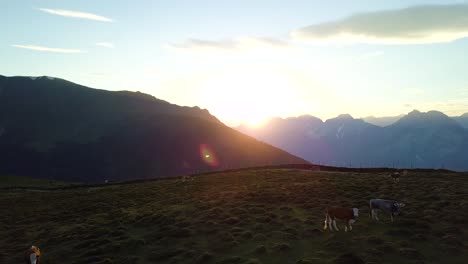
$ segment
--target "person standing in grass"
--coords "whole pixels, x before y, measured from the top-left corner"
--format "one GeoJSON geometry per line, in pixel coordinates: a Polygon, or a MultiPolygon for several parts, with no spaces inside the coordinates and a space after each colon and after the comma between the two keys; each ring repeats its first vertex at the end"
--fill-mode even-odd
{"type": "Polygon", "coordinates": [[[39,248],[35,246],[31,246],[25,253],[24,255],[25,263],[28,264],[40,264],[40,257],[41,255],[40,250],[39,248]]]}

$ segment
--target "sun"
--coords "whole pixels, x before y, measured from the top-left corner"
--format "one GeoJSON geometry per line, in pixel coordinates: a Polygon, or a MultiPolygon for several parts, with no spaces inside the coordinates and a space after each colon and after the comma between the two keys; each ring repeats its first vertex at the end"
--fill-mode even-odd
{"type": "Polygon", "coordinates": [[[253,127],[258,127],[265,123],[268,118],[285,115],[292,108],[295,100],[291,81],[286,74],[270,69],[259,69],[249,67],[245,68],[238,68],[227,71],[218,72],[214,74],[203,83],[201,88],[200,99],[205,107],[209,109],[211,113],[223,120],[229,120],[253,127]]]}
{"type": "Polygon", "coordinates": [[[251,128],[258,128],[262,126],[267,122],[265,121],[269,118],[259,117],[257,118],[253,117],[251,118],[244,118],[243,120],[243,124],[246,125],[251,128]]]}

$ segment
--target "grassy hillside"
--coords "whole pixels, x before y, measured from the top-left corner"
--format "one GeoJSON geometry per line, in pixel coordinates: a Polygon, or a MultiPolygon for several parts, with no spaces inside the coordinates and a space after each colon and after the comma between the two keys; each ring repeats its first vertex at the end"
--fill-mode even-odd
{"type": "Polygon", "coordinates": [[[141,183],[40,192],[4,190],[0,193],[0,249],[0,263],[20,263],[21,253],[32,244],[39,246],[44,256],[44,263],[266,263],[364,263],[431,263],[466,263],[468,256],[468,175],[438,172],[412,172],[397,185],[380,173],[322,172],[294,169],[259,169],[255,170],[202,175],[189,182],[173,179],[141,183]],[[361,214],[352,232],[345,233],[340,222],[341,232],[323,232],[324,208],[328,205],[360,207],[361,214]],[[368,217],[368,200],[375,197],[400,199],[407,204],[402,215],[392,224],[387,216],[381,215],[381,223],[371,223],[368,217]]]}

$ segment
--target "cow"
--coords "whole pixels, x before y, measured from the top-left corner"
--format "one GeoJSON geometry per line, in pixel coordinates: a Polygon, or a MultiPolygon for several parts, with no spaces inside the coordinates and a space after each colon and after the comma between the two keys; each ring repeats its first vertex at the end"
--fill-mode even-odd
{"type": "Polygon", "coordinates": [[[35,246],[31,246],[24,254],[24,263],[29,264],[39,264],[41,255],[40,250],[39,248],[35,246]]]}
{"type": "Polygon", "coordinates": [[[182,182],[191,181],[193,181],[194,177],[193,179],[193,176],[189,175],[184,175],[186,176],[182,176],[182,182]]]}
{"type": "Polygon", "coordinates": [[[350,232],[352,229],[352,224],[357,220],[358,214],[358,208],[352,208],[332,207],[327,207],[325,211],[325,217],[324,230],[326,230],[328,226],[329,228],[332,232],[334,227],[336,231],[340,231],[339,230],[336,224],[336,219],[340,219],[345,221],[345,232],[347,232],[349,228],[350,232]],[[333,228],[332,224],[333,222],[333,228]]]}
{"type": "Polygon", "coordinates": [[[371,199],[369,203],[370,208],[369,215],[370,216],[372,220],[376,220],[379,221],[378,216],[378,211],[380,210],[384,212],[389,213],[391,217],[391,221],[393,222],[393,217],[399,215],[401,211],[401,208],[405,206],[405,204],[394,200],[375,199],[371,199]]]}
{"type": "Polygon", "coordinates": [[[401,172],[397,171],[390,174],[389,177],[391,177],[393,179],[394,183],[399,183],[400,179],[400,176],[404,176],[403,177],[407,175],[409,171],[405,170],[401,172]]]}
{"type": "Polygon", "coordinates": [[[394,172],[389,175],[389,177],[390,177],[392,178],[394,183],[398,183],[399,181],[400,174],[397,170],[397,172],[394,172]]]}

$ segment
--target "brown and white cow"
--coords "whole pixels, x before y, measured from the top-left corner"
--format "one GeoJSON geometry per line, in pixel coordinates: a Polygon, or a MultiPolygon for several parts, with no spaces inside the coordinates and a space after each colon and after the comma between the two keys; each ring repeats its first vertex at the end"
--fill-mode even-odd
{"type": "Polygon", "coordinates": [[[358,214],[358,208],[354,208],[332,207],[328,207],[325,211],[325,217],[324,230],[326,230],[328,226],[332,232],[334,227],[336,231],[340,231],[336,225],[336,219],[340,219],[345,221],[345,232],[347,232],[349,228],[350,232],[352,229],[352,224],[357,220],[358,214]]]}

